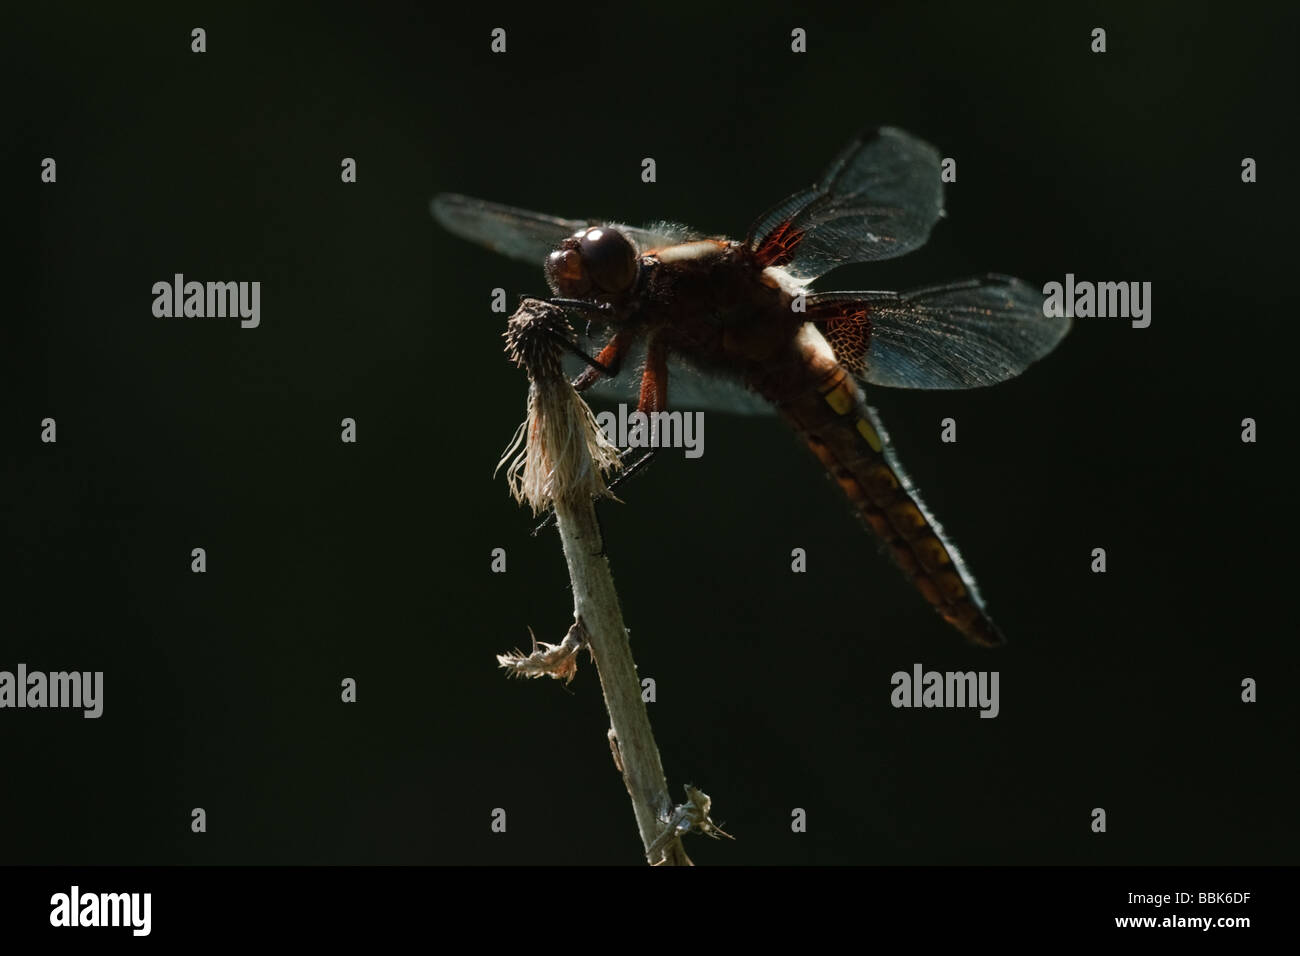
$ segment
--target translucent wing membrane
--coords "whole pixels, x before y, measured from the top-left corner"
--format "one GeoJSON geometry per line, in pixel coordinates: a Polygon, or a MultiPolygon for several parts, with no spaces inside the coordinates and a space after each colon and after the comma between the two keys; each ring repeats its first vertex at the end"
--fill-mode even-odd
{"type": "Polygon", "coordinates": [[[606,223],[600,220],[569,220],[456,194],[439,194],[431,203],[432,215],[443,227],[454,234],[507,256],[539,266],[562,240],[589,226],[596,225],[612,225],[630,239],[642,254],[651,249],[695,237],[684,227],[665,224],[642,228],[606,223]]]}
{"type": "MultiPolygon", "coordinates": [[[[670,356],[668,363],[668,409],[676,411],[705,411],[744,415],[759,415],[772,414],[774,410],[768,402],[738,382],[722,377],[704,375],[676,356],[670,356]]],[[[645,341],[641,341],[631,348],[619,374],[613,378],[604,378],[583,393],[584,397],[596,404],[627,403],[632,409],[637,405],[646,353],[645,341]]],[[[565,358],[565,369],[572,379],[587,367],[576,355],[565,358]]],[[[600,345],[582,337],[579,345],[593,355],[600,351],[600,345]]]]}
{"type": "Polygon", "coordinates": [[[539,266],[560,241],[588,225],[583,222],[558,218],[455,194],[441,194],[432,201],[431,208],[435,219],[450,232],[502,254],[539,266]]]}
{"type": "Polygon", "coordinates": [[[707,411],[743,415],[761,415],[774,414],[774,408],[770,403],[737,381],[727,378],[703,374],[687,363],[671,356],[668,361],[668,404],[670,409],[707,411]]]}
{"type": "Polygon", "coordinates": [[[1013,378],[1053,349],[1070,328],[1070,319],[1044,316],[1042,292],[1020,280],[996,275],[904,293],[876,292],[837,292],[808,296],[808,318],[822,331],[842,364],[867,383],[895,387],[929,389],[957,389],[987,386],[1013,378]]]}
{"type": "Polygon", "coordinates": [[[897,129],[885,127],[858,138],[837,157],[815,186],[796,194],[770,210],[751,227],[747,242],[764,266],[782,266],[799,281],[808,282],[844,263],[877,261],[902,255],[924,245],[935,222],[943,215],[940,156],[932,146],[897,129]]]}

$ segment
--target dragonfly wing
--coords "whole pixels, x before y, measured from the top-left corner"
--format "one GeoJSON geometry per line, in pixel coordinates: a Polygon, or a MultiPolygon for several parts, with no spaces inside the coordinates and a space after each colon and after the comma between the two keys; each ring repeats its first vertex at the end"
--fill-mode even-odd
{"type": "Polygon", "coordinates": [[[1013,378],[1051,351],[1070,329],[1070,318],[1044,316],[1042,292],[1021,280],[999,275],[990,276],[904,293],[880,292],[838,292],[808,296],[808,318],[821,330],[842,364],[868,384],[917,389],[963,389],[990,385],[1013,378]]]}
{"type": "Polygon", "coordinates": [[[683,360],[670,358],[668,364],[668,385],[669,407],[673,409],[706,411],[742,415],[762,415],[773,414],[775,410],[770,403],[738,381],[723,377],[702,374],[683,360]]]}
{"type": "MultiPolygon", "coordinates": [[[[719,412],[741,415],[764,415],[773,413],[774,409],[767,401],[738,382],[727,378],[703,374],[678,356],[670,356],[668,363],[668,406],[669,410],[719,412]]],[[[626,403],[634,409],[638,402],[646,352],[645,344],[642,340],[630,349],[619,375],[612,378],[603,377],[583,393],[584,397],[608,404],[626,403]]],[[[586,366],[577,356],[568,355],[565,360],[565,366],[570,378],[576,377],[586,366]]],[[[582,338],[580,345],[592,355],[599,353],[599,345],[582,338]]]]}
{"type": "Polygon", "coordinates": [[[896,128],[882,127],[860,136],[836,157],[817,184],[792,196],[765,213],[750,229],[747,243],[764,266],[780,266],[801,282],[808,282],[844,263],[877,261],[903,255],[925,244],[934,225],[944,212],[939,152],[932,146],[896,128]]]}
{"type": "Polygon", "coordinates": [[[431,203],[432,215],[443,227],[454,234],[509,257],[540,266],[562,240],[593,225],[606,225],[618,229],[642,252],[694,238],[694,234],[687,228],[666,223],[640,228],[605,222],[596,219],[580,220],[565,219],[456,194],[439,194],[431,203]]]}
{"type": "Polygon", "coordinates": [[[540,266],[552,250],[565,238],[584,228],[587,224],[580,221],[563,219],[456,194],[441,194],[432,200],[431,209],[435,219],[450,232],[509,257],[540,266]]]}

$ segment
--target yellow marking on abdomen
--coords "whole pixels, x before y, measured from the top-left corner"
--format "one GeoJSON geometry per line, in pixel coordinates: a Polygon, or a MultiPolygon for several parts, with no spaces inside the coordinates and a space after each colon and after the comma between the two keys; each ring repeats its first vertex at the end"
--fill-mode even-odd
{"type": "Polygon", "coordinates": [[[855,407],[856,395],[845,380],[841,379],[837,384],[822,396],[836,414],[842,416],[846,414],[855,407]]]}
{"type": "MultiPolygon", "coordinates": [[[[842,375],[829,390],[823,393],[823,398],[837,416],[846,416],[858,406],[858,392],[846,375],[842,375]]],[[[881,453],[883,449],[883,443],[870,421],[865,417],[858,417],[855,423],[856,430],[874,452],[881,453]]]]}
{"type": "Polygon", "coordinates": [[[882,452],[882,443],[879,436],[869,421],[865,418],[859,418],[856,424],[856,428],[860,435],[865,439],[872,450],[878,453],[882,452]]]}
{"type": "Polygon", "coordinates": [[[975,643],[989,646],[1002,643],[1002,636],[990,619],[955,553],[932,524],[914,489],[896,472],[885,453],[884,444],[851,378],[836,376],[829,387],[824,378],[816,392],[826,404],[818,407],[812,394],[805,393],[799,413],[790,415],[814,452],[841,489],[862,521],[883,541],[893,559],[920,594],[951,625],[975,643]]]}

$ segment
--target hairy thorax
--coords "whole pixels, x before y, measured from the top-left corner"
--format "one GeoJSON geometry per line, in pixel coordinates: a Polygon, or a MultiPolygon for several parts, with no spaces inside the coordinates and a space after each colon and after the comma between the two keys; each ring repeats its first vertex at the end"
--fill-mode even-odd
{"type": "Polygon", "coordinates": [[[700,240],[660,249],[644,257],[640,304],[630,318],[647,333],[655,336],[673,351],[690,355],[697,364],[744,375],[756,364],[767,363],[788,350],[803,322],[790,308],[792,296],[772,270],[763,270],[743,244],[718,240],[700,240]]]}

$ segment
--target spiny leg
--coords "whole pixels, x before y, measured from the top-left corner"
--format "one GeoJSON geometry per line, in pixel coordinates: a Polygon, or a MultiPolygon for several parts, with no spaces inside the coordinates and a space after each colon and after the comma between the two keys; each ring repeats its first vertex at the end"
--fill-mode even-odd
{"type": "Polygon", "coordinates": [[[645,415],[652,436],[643,456],[634,463],[634,470],[643,467],[659,445],[657,432],[661,422],[656,419],[656,413],[666,411],[668,386],[667,349],[657,338],[651,338],[647,344],[647,353],[637,410],[645,415]]]}
{"type": "Polygon", "coordinates": [[[573,388],[580,392],[594,385],[602,376],[613,377],[618,374],[627,348],[627,337],[617,332],[594,359],[583,355],[589,366],[572,383],[573,388]]]}
{"type": "MultiPolygon", "coordinates": [[[[619,472],[607,486],[611,493],[627,480],[648,466],[655,453],[655,449],[637,449],[629,448],[621,451],[620,456],[623,464],[619,472]]],[[[556,516],[553,507],[540,524],[536,526],[531,534],[535,536],[555,524],[556,516]]]]}
{"type": "Polygon", "coordinates": [[[668,372],[667,367],[667,349],[658,338],[651,338],[647,344],[647,353],[637,410],[648,415],[664,411],[667,405],[668,372]]]}

